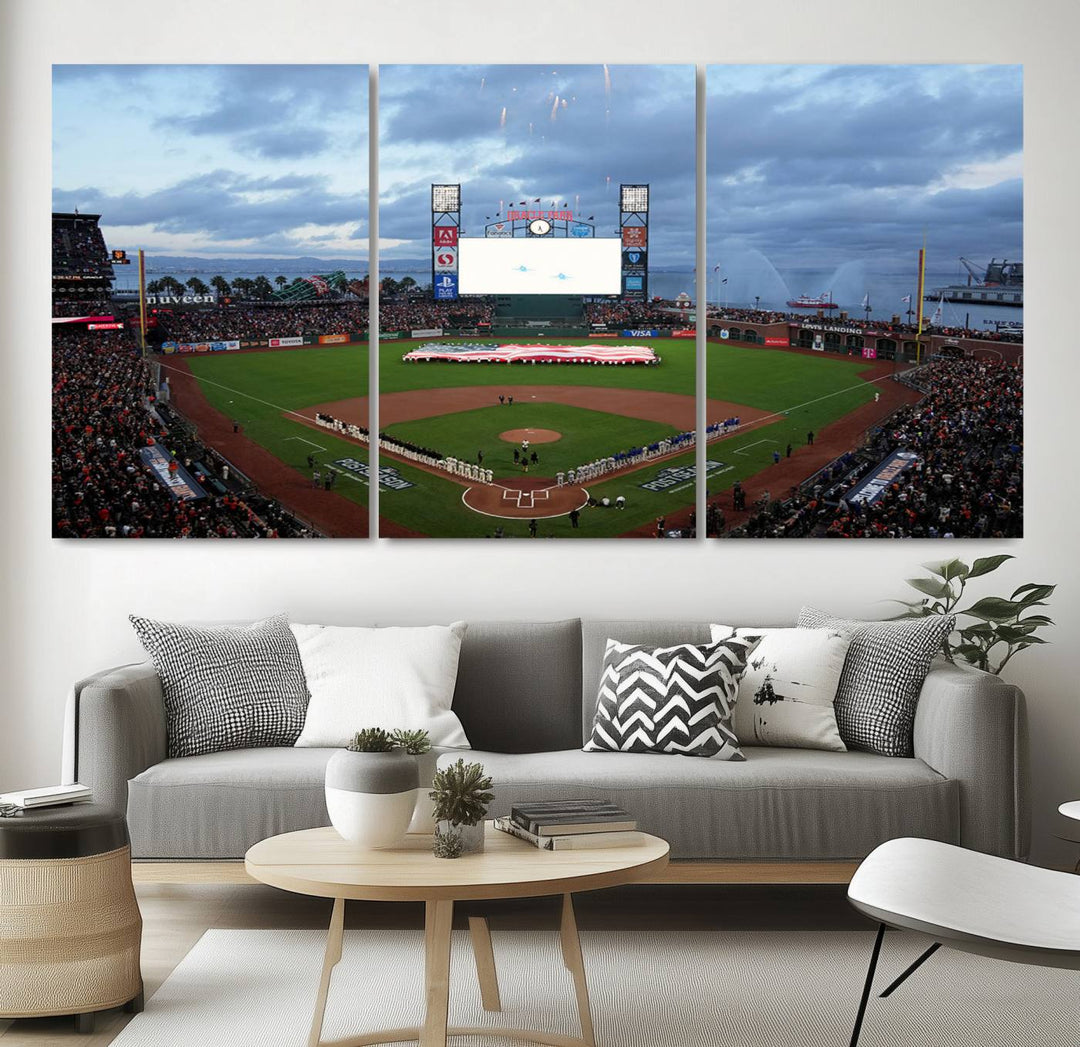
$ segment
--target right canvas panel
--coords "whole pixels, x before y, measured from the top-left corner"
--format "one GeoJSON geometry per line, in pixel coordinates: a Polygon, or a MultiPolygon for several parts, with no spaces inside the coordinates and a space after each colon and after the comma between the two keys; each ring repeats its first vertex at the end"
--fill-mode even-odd
{"type": "Polygon", "coordinates": [[[1023,361],[1022,66],[1016,65],[790,66],[710,66],[707,83],[707,306],[698,313],[707,330],[707,535],[728,538],[1009,538],[1023,535],[1023,361]]]}

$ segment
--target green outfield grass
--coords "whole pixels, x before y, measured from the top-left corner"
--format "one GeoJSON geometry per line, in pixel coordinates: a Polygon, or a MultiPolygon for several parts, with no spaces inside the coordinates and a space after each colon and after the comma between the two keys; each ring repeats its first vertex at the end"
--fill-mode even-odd
{"type": "MultiPolygon", "coordinates": [[[[860,360],[709,343],[707,396],[778,413],[778,419],[709,446],[709,493],[725,490],[736,480],[767,471],[774,451],[803,445],[809,428],[816,432],[873,398],[874,387],[862,378],[871,365],[860,360]]],[[[321,461],[348,457],[366,460],[366,452],[356,444],[288,419],[279,408],[299,410],[324,402],[367,395],[367,346],[350,345],[267,353],[206,355],[190,358],[190,366],[212,404],[225,415],[241,420],[247,435],[307,476],[306,456],[319,444],[321,461]]],[[[529,427],[554,429],[565,434],[557,443],[535,446],[540,457],[539,474],[546,477],[594,458],[674,432],[663,424],[554,404],[534,404],[518,400],[512,408],[495,406],[391,426],[393,435],[472,462],[481,449],[498,478],[519,475],[512,462],[513,445],[497,439],[503,430],[529,427]]],[[[695,346],[691,339],[659,339],[649,342],[664,359],[660,367],[614,367],[574,365],[404,364],[400,357],[419,341],[382,342],[380,354],[381,390],[386,392],[445,387],[491,386],[562,385],[635,389],[694,394],[695,346]]],[[[462,485],[401,463],[387,461],[414,486],[402,491],[381,488],[380,514],[411,529],[440,537],[482,537],[501,525],[507,535],[527,535],[527,521],[503,521],[479,515],[461,504],[462,485]]],[[[694,503],[693,484],[686,480],[658,493],[639,488],[661,471],[694,461],[691,453],[622,478],[589,485],[594,497],[625,495],[627,509],[585,511],[576,532],[565,518],[540,522],[540,534],[606,538],[628,531],[694,503]]],[[[367,504],[367,485],[343,480],[337,490],[361,504],[367,504]]],[[[597,344],[589,339],[556,340],[560,344],[597,344]]]]}
{"type": "Polygon", "coordinates": [[[516,401],[513,406],[493,406],[392,425],[383,430],[392,436],[439,451],[442,455],[476,463],[478,451],[483,451],[483,466],[493,470],[496,479],[522,475],[523,469],[513,461],[513,452],[521,444],[503,441],[498,434],[508,430],[531,428],[547,428],[564,434],[558,442],[531,445],[530,454],[535,451],[540,461],[530,469],[534,475],[550,476],[641,443],[650,443],[676,434],[678,430],[662,423],[632,418],[555,403],[516,401]]]}
{"type": "MultiPolygon", "coordinates": [[[[209,402],[223,415],[240,421],[246,435],[302,474],[310,477],[307,456],[314,452],[321,464],[348,457],[367,463],[367,448],[282,415],[282,409],[300,411],[319,403],[368,395],[368,345],[351,344],[338,346],[258,353],[215,353],[188,357],[189,365],[209,402]]],[[[368,504],[367,485],[346,472],[335,488],[338,493],[364,506],[368,504]]]]}

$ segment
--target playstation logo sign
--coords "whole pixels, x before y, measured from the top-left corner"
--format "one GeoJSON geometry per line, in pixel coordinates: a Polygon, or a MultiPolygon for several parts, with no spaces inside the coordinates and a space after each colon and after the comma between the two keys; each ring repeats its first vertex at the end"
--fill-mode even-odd
{"type": "Polygon", "coordinates": [[[455,300],[458,296],[458,277],[456,273],[443,273],[435,277],[434,284],[434,298],[437,300],[455,300]]]}

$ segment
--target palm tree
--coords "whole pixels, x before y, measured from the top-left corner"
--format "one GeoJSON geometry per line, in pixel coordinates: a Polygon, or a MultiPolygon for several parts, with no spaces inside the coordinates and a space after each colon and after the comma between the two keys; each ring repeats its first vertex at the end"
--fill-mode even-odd
{"type": "Polygon", "coordinates": [[[146,284],[145,291],[148,294],[158,294],[162,290],[161,281],[157,279],[155,279],[146,284]]]}
{"type": "Polygon", "coordinates": [[[161,278],[159,281],[160,290],[171,294],[180,295],[184,292],[184,285],[172,276],[168,275],[161,278]]]}
{"type": "Polygon", "coordinates": [[[288,282],[284,275],[279,275],[273,280],[279,289],[284,288],[288,282]]]}
{"type": "Polygon", "coordinates": [[[209,293],[209,288],[199,277],[193,276],[186,281],[186,287],[195,295],[205,295],[209,293]]]}
{"type": "Polygon", "coordinates": [[[272,285],[265,275],[259,274],[252,283],[252,291],[257,298],[262,299],[266,299],[270,297],[273,291],[272,285]]]}
{"type": "Polygon", "coordinates": [[[214,276],[210,282],[211,287],[216,291],[219,297],[226,297],[232,292],[229,283],[220,274],[214,276]]]}

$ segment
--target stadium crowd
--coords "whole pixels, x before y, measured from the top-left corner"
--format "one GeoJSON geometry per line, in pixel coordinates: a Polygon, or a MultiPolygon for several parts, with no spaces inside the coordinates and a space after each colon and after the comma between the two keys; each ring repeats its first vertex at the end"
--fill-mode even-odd
{"type": "Polygon", "coordinates": [[[678,312],[673,311],[669,303],[649,302],[626,302],[604,301],[585,303],[585,313],[588,323],[595,327],[660,327],[682,326],[690,322],[683,319],[678,312]]]}
{"type": "Polygon", "coordinates": [[[212,340],[253,340],[262,338],[351,333],[366,330],[368,322],[368,307],[366,302],[341,302],[303,304],[225,305],[209,310],[166,311],[159,309],[157,313],[160,328],[166,340],[185,342],[212,340]]]}
{"type": "MultiPolygon", "coordinates": [[[[707,315],[708,320],[759,324],[820,322],[820,318],[815,314],[807,312],[787,312],[709,305],[707,315]]],[[[923,335],[928,331],[948,337],[969,338],[1015,343],[1023,343],[1023,330],[1006,327],[995,329],[984,329],[950,326],[931,326],[924,318],[923,335]]],[[[897,323],[848,317],[825,316],[826,322],[880,334],[914,336],[919,332],[916,324],[902,322],[897,323]]]]}
{"type": "Polygon", "coordinates": [[[167,428],[156,407],[156,394],[150,374],[127,332],[94,332],[58,324],[52,339],[53,391],[53,432],[52,491],[54,536],[87,538],[242,537],[307,537],[312,534],[275,503],[230,482],[223,461],[194,438],[167,428]],[[182,464],[207,493],[206,498],[175,500],[141,458],[140,448],[159,445],[170,455],[170,471],[182,464]]]}
{"type": "Polygon", "coordinates": [[[112,277],[112,269],[105,243],[96,219],[75,217],[65,218],[54,216],[52,226],[52,269],[54,274],[112,277]]]}
{"type": "Polygon", "coordinates": [[[434,301],[430,298],[397,296],[386,300],[380,300],[379,307],[380,330],[388,332],[433,329],[471,329],[490,326],[494,316],[494,301],[488,297],[465,298],[454,301],[434,301]]]}
{"type": "Polygon", "coordinates": [[[788,498],[764,503],[735,534],[747,537],[789,537],[812,536],[843,538],[917,537],[934,538],[1012,538],[1022,536],[1023,372],[1016,364],[983,356],[976,358],[936,358],[917,372],[918,387],[926,394],[919,403],[898,409],[883,425],[871,431],[864,447],[833,462],[829,473],[801,486],[788,498]],[[875,466],[897,450],[912,451],[919,457],[872,503],[846,497],[875,466]],[[830,477],[842,477],[838,490],[824,486],[830,477]]]}

